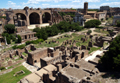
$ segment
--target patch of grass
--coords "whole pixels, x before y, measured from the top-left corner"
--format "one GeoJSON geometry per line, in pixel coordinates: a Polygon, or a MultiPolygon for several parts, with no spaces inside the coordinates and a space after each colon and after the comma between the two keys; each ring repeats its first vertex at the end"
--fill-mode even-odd
{"type": "Polygon", "coordinates": [[[96,29],[93,31],[100,33],[109,34],[109,32],[107,31],[103,31],[100,29],[96,29]]]}
{"type": "Polygon", "coordinates": [[[14,45],[15,43],[16,42],[12,42],[11,45],[14,45]]]}
{"type": "Polygon", "coordinates": [[[31,52],[33,50],[28,50],[28,52],[31,52]]]}
{"type": "Polygon", "coordinates": [[[8,48],[7,49],[5,45],[5,48],[1,50],[1,53],[6,52],[4,51],[12,50],[12,47],[8,48]]]}
{"type": "Polygon", "coordinates": [[[14,66],[10,66],[10,67],[7,68],[9,69],[14,68],[12,67],[14,66]]]}
{"type": "Polygon", "coordinates": [[[26,57],[28,54],[24,52],[22,54],[26,57]]]}
{"type": "MultiPolygon", "coordinates": [[[[42,42],[42,44],[35,44],[35,47],[38,48],[43,47],[41,48],[46,47],[53,47],[61,45],[63,41],[70,39],[71,38],[65,37],[64,38],[56,39],[54,40],[59,41],[59,44],[55,43],[50,42],[52,43],[49,44],[44,42],[46,41],[42,42]]],[[[48,42],[52,40],[53,39],[49,39],[47,40],[48,42]]]]}
{"type": "Polygon", "coordinates": [[[18,63],[18,64],[13,65],[7,68],[9,69],[17,66],[21,64],[22,63],[18,63]]]}
{"type": "Polygon", "coordinates": [[[0,75],[0,83],[18,83],[16,82],[21,81],[19,80],[26,76],[30,74],[31,72],[28,70],[23,66],[20,66],[18,67],[14,69],[12,69],[14,70],[6,74],[2,75],[0,75]],[[17,76],[13,76],[16,72],[21,71],[22,70],[26,73],[21,75],[20,75],[16,77],[17,76]]]}
{"type": "Polygon", "coordinates": [[[89,52],[89,54],[93,52],[94,51],[98,50],[102,47],[92,47],[89,52]]]}
{"type": "Polygon", "coordinates": [[[81,40],[82,37],[85,38],[85,35],[83,35],[73,34],[74,38],[71,40],[75,40],[79,41],[78,43],[77,41],[76,46],[79,46],[83,45],[87,46],[89,41],[90,41],[90,38],[86,39],[88,40],[84,42],[82,41],[81,40]],[[78,39],[79,39],[80,40],[78,40],[78,39]]]}

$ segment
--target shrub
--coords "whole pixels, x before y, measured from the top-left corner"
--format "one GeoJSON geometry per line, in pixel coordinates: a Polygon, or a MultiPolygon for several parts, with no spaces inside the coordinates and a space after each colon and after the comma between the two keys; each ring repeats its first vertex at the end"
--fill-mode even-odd
{"type": "Polygon", "coordinates": [[[90,31],[89,29],[87,33],[88,34],[92,33],[91,29],[90,31]]]}
{"type": "Polygon", "coordinates": [[[16,49],[17,49],[17,45],[15,45],[11,48],[16,49]]]}
{"type": "Polygon", "coordinates": [[[38,40],[28,41],[27,40],[26,45],[33,44],[38,44],[39,42],[43,42],[45,40],[41,39],[36,39],[38,40]]]}
{"type": "Polygon", "coordinates": [[[20,35],[16,36],[18,37],[18,41],[16,42],[21,43],[22,40],[20,35]]]}
{"type": "Polygon", "coordinates": [[[100,25],[102,23],[98,20],[89,20],[91,21],[87,21],[85,24],[85,27],[88,28],[92,28],[100,25]]]}
{"type": "Polygon", "coordinates": [[[16,47],[19,49],[21,49],[25,48],[25,44],[20,45],[16,47]]]}
{"type": "Polygon", "coordinates": [[[108,20],[108,18],[105,19],[108,20]]]}
{"type": "Polygon", "coordinates": [[[6,37],[7,44],[11,44],[11,39],[8,37],[6,37]]]}
{"type": "Polygon", "coordinates": [[[105,20],[103,19],[102,17],[101,21],[105,20]]]}
{"type": "Polygon", "coordinates": [[[10,39],[11,37],[12,41],[16,41],[16,36],[12,34],[10,34],[10,39]]]}
{"type": "Polygon", "coordinates": [[[120,27],[120,21],[117,22],[117,27],[120,27]]]}
{"type": "Polygon", "coordinates": [[[96,28],[97,28],[101,29],[105,27],[100,26],[96,26],[96,28]]]}
{"type": "Polygon", "coordinates": [[[6,33],[12,34],[10,33],[14,33],[15,29],[15,25],[11,24],[8,24],[4,26],[4,29],[8,32],[6,33]]]}
{"type": "Polygon", "coordinates": [[[4,67],[0,67],[0,70],[4,70],[6,68],[4,67]]]}
{"type": "Polygon", "coordinates": [[[21,44],[23,45],[17,45],[19,46],[15,45],[11,48],[16,49],[21,49],[25,48],[25,44],[21,44]]]}
{"type": "Polygon", "coordinates": [[[37,38],[46,40],[48,37],[57,35],[59,33],[67,32],[73,30],[79,31],[83,29],[85,27],[81,27],[80,28],[79,23],[69,22],[63,21],[57,24],[55,24],[51,26],[49,26],[45,28],[39,29],[40,28],[36,28],[32,31],[36,32],[36,34],[37,38]]]}

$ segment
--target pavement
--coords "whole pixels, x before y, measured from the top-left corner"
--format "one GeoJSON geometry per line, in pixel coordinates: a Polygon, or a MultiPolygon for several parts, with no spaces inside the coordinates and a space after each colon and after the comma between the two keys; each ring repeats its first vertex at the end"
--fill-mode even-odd
{"type": "Polygon", "coordinates": [[[31,65],[25,62],[24,62],[21,64],[29,70],[29,71],[34,72],[38,70],[38,67],[34,66],[31,65]]]}
{"type": "Polygon", "coordinates": [[[86,58],[85,57],[85,61],[93,60],[97,57],[96,56],[101,54],[102,53],[104,52],[99,50],[98,50],[92,54],[93,55],[86,58]]]}

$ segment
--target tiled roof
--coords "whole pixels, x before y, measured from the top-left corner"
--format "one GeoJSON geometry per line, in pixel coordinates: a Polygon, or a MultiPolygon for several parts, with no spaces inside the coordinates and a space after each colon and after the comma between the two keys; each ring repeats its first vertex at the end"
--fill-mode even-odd
{"type": "Polygon", "coordinates": [[[97,14],[106,13],[104,12],[97,12],[97,14]]]}
{"type": "Polygon", "coordinates": [[[86,13],[96,13],[96,11],[89,11],[86,13]]]}
{"type": "Polygon", "coordinates": [[[87,19],[94,18],[89,15],[84,15],[84,18],[87,19]]]}
{"type": "Polygon", "coordinates": [[[61,12],[77,12],[77,10],[70,10],[66,9],[68,10],[61,10],[61,12]]]}

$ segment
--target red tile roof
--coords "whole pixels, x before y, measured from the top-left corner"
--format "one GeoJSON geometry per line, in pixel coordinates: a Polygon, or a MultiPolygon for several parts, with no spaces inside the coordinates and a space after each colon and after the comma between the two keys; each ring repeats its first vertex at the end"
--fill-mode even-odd
{"type": "Polygon", "coordinates": [[[65,10],[61,10],[61,12],[77,12],[77,10],[72,10],[69,9],[65,10]]]}

